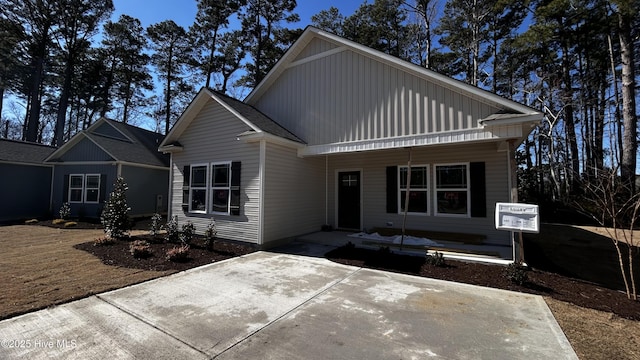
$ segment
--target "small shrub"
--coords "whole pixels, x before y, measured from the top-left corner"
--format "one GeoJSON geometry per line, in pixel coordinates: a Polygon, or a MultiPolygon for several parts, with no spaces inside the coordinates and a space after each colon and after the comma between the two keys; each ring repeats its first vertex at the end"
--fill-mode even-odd
{"type": "Polygon", "coordinates": [[[158,236],[160,231],[162,228],[162,223],[161,225],[162,217],[160,214],[156,213],[151,217],[151,222],[150,226],[149,235],[156,237],[158,236]]]}
{"type": "Polygon", "coordinates": [[[392,254],[390,247],[388,246],[380,246],[378,250],[378,253],[382,255],[392,254]]]}
{"type": "Polygon", "coordinates": [[[71,213],[71,210],[69,204],[70,203],[64,202],[59,210],[59,215],[61,219],[68,219],[71,213]]]}
{"type": "Polygon", "coordinates": [[[211,251],[213,250],[214,243],[217,233],[216,225],[215,221],[212,217],[210,221],[211,222],[209,222],[205,231],[205,245],[208,250],[211,251]]]}
{"type": "Polygon", "coordinates": [[[118,177],[114,185],[114,188],[105,204],[104,208],[101,215],[101,222],[104,226],[104,230],[108,237],[119,238],[123,238],[130,228],[130,222],[128,214],[131,209],[127,204],[126,193],[128,187],[123,178],[118,177]]]}
{"type": "Polygon", "coordinates": [[[503,274],[508,280],[519,285],[522,285],[528,281],[528,277],[527,268],[523,266],[521,262],[513,262],[504,269],[503,274]]]}
{"type": "Polygon", "coordinates": [[[346,249],[350,250],[355,249],[355,244],[350,241],[348,241],[348,243],[344,245],[345,249],[346,249]]]}
{"type": "Polygon", "coordinates": [[[38,220],[36,219],[29,219],[31,220],[26,220],[25,223],[27,225],[34,224],[38,223],[38,220]]]}
{"type": "Polygon", "coordinates": [[[136,258],[146,258],[151,256],[152,254],[152,250],[149,243],[147,241],[141,240],[134,240],[130,245],[130,253],[136,258]]]}
{"type": "Polygon", "coordinates": [[[166,237],[167,242],[174,243],[178,243],[180,240],[180,234],[178,228],[178,219],[176,215],[175,215],[170,219],[169,219],[165,226],[166,234],[165,239],[166,237]]]}
{"type": "Polygon", "coordinates": [[[65,228],[72,227],[73,227],[77,226],[77,222],[71,221],[67,221],[69,222],[65,222],[64,225],[65,228]]]}
{"type": "Polygon", "coordinates": [[[445,265],[445,259],[442,253],[436,251],[432,254],[427,253],[426,258],[426,263],[437,267],[444,267],[445,265]]]}
{"type": "Polygon", "coordinates": [[[179,247],[175,247],[167,251],[166,256],[167,260],[174,262],[186,262],[188,259],[188,255],[190,247],[187,245],[183,245],[179,247]]]}
{"type": "Polygon", "coordinates": [[[52,222],[53,225],[60,225],[65,223],[67,221],[63,219],[54,219],[52,222]]]}
{"type": "Polygon", "coordinates": [[[195,228],[194,224],[190,221],[187,221],[182,227],[182,231],[180,235],[180,239],[183,245],[189,245],[191,242],[195,233],[195,228]]]}
{"type": "Polygon", "coordinates": [[[108,237],[101,237],[94,240],[93,246],[107,246],[112,245],[115,243],[115,239],[108,237]]]}

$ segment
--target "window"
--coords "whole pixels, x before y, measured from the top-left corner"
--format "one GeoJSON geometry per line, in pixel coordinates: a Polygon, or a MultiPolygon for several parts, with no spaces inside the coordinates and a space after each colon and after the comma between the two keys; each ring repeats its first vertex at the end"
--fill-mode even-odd
{"type": "MultiPolygon", "coordinates": [[[[408,213],[423,214],[427,214],[429,211],[428,203],[429,205],[428,179],[429,169],[428,165],[411,166],[411,176],[409,190],[409,196],[408,213]]],[[[408,167],[402,166],[398,167],[399,173],[399,188],[398,199],[400,212],[404,212],[405,208],[407,189],[408,167]]]]}
{"type": "Polygon", "coordinates": [[[83,201],[84,175],[80,174],[81,175],[77,175],[69,175],[69,180],[68,203],[82,203],[83,201]]]}
{"type": "Polygon", "coordinates": [[[453,164],[449,165],[435,165],[435,181],[436,203],[436,214],[469,215],[469,193],[468,168],[467,164],[453,164]]]}
{"type": "Polygon", "coordinates": [[[189,203],[191,212],[199,212],[206,213],[207,209],[206,205],[207,193],[207,171],[208,165],[196,165],[192,166],[191,165],[189,203]]]}
{"type": "Polygon", "coordinates": [[[67,201],[70,203],[99,203],[100,199],[101,178],[101,174],[69,174],[68,196],[67,201]]]}
{"type": "Polygon", "coordinates": [[[211,213],[221,213],[228,214],[230,209],[231,172],[231,163],[215,163],[211,165],[211,213]]]}
{"type": "Polygon", "coordinates": [[[85,179],[84,202],[89,203],[99,203],[100,181],[100,174],[89,174],[85,176],[85,179]]]}

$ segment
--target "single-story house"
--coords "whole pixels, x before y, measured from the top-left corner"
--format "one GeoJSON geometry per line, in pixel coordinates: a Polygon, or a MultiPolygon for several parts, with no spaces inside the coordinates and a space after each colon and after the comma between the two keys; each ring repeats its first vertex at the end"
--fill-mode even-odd
{"type": "Polygon", "coordinates": [[[338,229],[365,230],[381,227],[401,227],[404,217],[404,206],[409,190],[406,229],[479,234],[487,245],[511,246],[511,234],[494,228],[494,203],[516,201],[514,150],[544,116],[539,111],[321,30],[309,26],[263,80],[242,102],[206,88],[198,93],[161,144],[158,150],[171,154],[169,215],[177,215],[180,223],[190,219],[201,233],[211,217],[216,219],[218,236],[269,247],[302,234],[318,231],[324,224],[338,229]]]}
{"type": "Polygon", "coordinates": [[[69,203],[72,217],[98,218],[117,178],[122,177],[128,185],[127,202],[131,208],[130,216],[135,217],[149,216],[155,213],[166,213],[169,169],[169,156],[159,153],[157,149],[164,135],[102,117],[88,128],[76,134],[66,143],[46,158],[45,163],[53,166],[52,205],[54,212],[58,211],[64,202],[69,203]]]}
{"type": "Polygon", "coordinates": [[[0,222],[7,222],[35,218],[48,217],[51,212],[51,183],[53,166],[44,164],[43,160],[55,151],[54,147],[29,142],[0,139],[0,222]]]}

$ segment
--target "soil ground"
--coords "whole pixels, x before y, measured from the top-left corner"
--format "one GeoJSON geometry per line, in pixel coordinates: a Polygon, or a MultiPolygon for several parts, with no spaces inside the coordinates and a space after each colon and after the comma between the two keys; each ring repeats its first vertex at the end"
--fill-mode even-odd
{"type": "MultiPolygon", "coordinates": [[[[609,240],[602,237],[590,238],[592,232],[567,228],[551,228],[549,232],[525,238],[525,257],[535,268],[528,272],[530,281],[523,286],[516,285],[504,279],[502,267],[479,264],[460,263],[447,260],[447,266],[441,268],[425,264],[421,258],[401,258],[394,260],[397,255],[359,249],[342,249],[326,255],[333,260],[357,265],[411,273],[417,275],[542,294],[580,359],[640,359],[640,303],[627,300],[624,294],[613,289],[620,287],[612,278],[604,276],[604,284],[595,282],[602,271],[607,271],[610,276],[620,278],[616,262],[611,262],[609,254],[614,250],[609,240]],[[573,272],[583,276],[587,281],[566,275],[573,272]],[[562,275],[545,270],[550,267],[562,275]],[[566,262],[578,262],[568,267],[566,262]]],[[[93,247],[93,240],[104,235],[101,229],[93,230],[91,225],[79,224],[79,228],[85,227],[90,229],[63,229],[34,225],[0,227],[0,245],[4,250],[0,257],[0,278],[5,286],[0,295],[0,319],[136,283],[214,261],[222,257],[236,256],[251,250],[236,244],[218,242],[214,253],[204,250],[199,238],[193,243],[189,263],[172,263],[165,260],[164,253],[174,245],[152,244],[155,256],[145,260],[135,260],[128,251],[129,241],[120,241],[113,246],[93,247]]],[[[143,231],[131,233],[143,239],[143,231]]]]}

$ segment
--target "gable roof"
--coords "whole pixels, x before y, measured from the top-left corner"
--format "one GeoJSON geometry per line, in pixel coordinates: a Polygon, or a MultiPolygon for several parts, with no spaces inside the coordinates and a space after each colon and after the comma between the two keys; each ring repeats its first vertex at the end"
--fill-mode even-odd
{"type": "MultiPolygon", "coordinates": [[[[244,100],[245,103],[254,105],[264,93],[268,92],[270,88],[288,67],[301,62],[311,61],[320,56],[343,51],[347,49],[390,65],[409,73],[417,74],[427,80],[465,95],[469,97],[493,104],[500,109],[502,114],[520,115],[525,114],[532,115],[533,121],[539,121],[543,118],[541,113],[532,108],[477,87],[441,74],[387,54],[311,26],[308,26],[297,40],[262,80],[244,100]],[[315,39],[321,39],[334,44],[334,48],[324,53],[309,56],[301,59],[297,59],[303,52],[309,43],[315,39]]],[[[491,125],[494,119],[485,119],[484,125],[491,125]]],[[[503,125],[507,117],[503,115],[500,120],[503,125]]],[[[521,123],[523,118],[518,118],[514,123],[521,123]]]]}
{"type": "Polygon", "coordinates": [[[203,87],[187,107],[169,133],[159,147],[160,151],[170,151],[171,147],[177,142],[180,136],[194,119],[202,108],[211,100],[216,102],[232,113],[240,120],[253,130],[242,134],[237,134],[240,136],[247,136],[265,134],[271,135],[289,142],[304,144],[302,140],[270,118],[252,106],[217,91],[203,87]]]}
{"type": "Polygon", "coordinates": [[[87,139],[93,143],[103,151],[117,161],[147,165],[165,167],[169,167],[169,158],[167,155],[158,153],[157,148],[164,137],[163,135],[137,127],[112,120],[105,117],[102,117],[87,129],[80,132],[47,158],[46,161],[50,162],[57,161],[83,139],[87,139]],[[110,126],[123,136],[116,136],[97,131],[104,124],[110,126]]]}
{"type": "Polygon", "coordinates": [[[0,139],[0,161],[5,162],[19,163],[36,164],[42,164],[47,157],[57,149],[54,147],[37,143],[13,140],[5,139],[0,139]]]}

